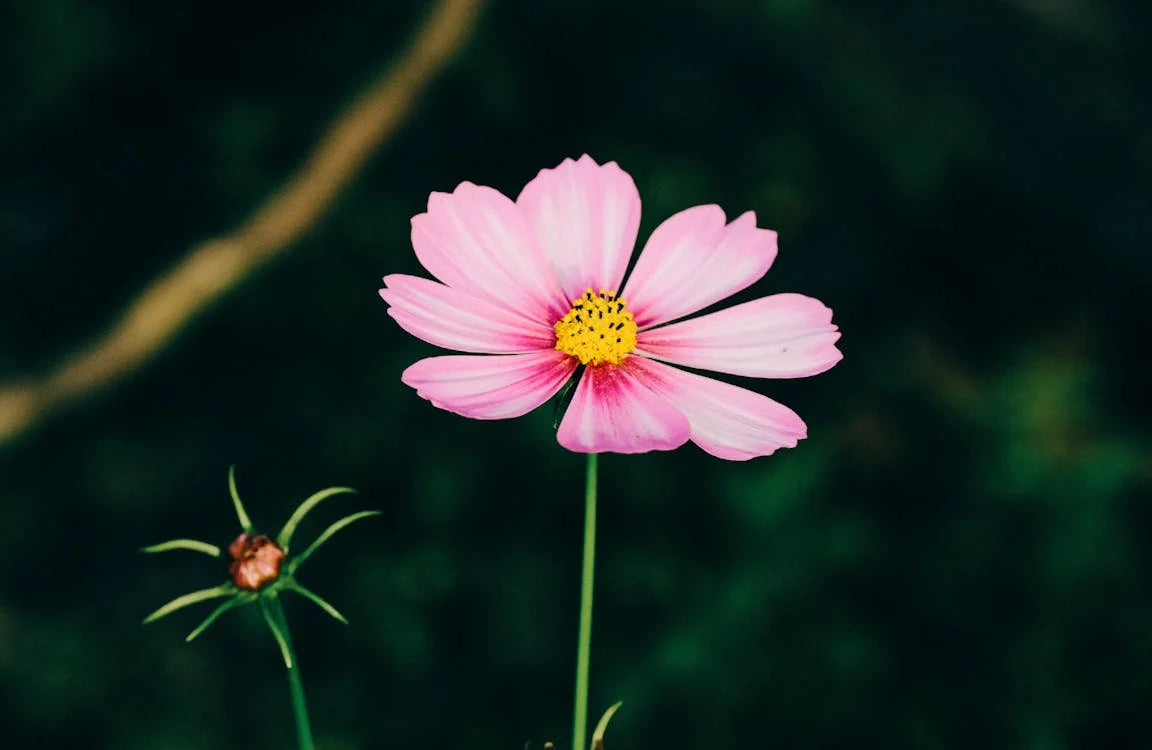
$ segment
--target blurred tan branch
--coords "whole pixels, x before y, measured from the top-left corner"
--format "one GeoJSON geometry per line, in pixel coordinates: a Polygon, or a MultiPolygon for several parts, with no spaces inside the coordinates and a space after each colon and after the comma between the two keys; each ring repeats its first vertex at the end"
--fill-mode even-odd
{"type": "Polygon", "coordinates": [[[105,336],[67,360],[41,380],[0,386],[0,444],[14,438],[57,407],[109,384],[147,362],[171,340],[192,318],[258,267],[273,258],[313,226],[356,175],[366,160],[401,124],[424,86],[462,48],[483,0],[439,0],[411,44],[398,61],[336,119],[299,170],[234,232],[194,246],[183,260],[134,299],[105,336]]]}

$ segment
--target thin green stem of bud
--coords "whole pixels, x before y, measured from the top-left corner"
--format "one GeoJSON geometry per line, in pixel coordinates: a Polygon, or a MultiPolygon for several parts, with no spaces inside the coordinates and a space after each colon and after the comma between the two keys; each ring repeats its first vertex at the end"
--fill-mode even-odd
{"type": "Polygon", "coordinates": [[[276,621],[282,634],[282,646],[288,655],[289,666],[287,670],[292,704],[300,750],[314,750],[315,746],[312,735],[303,685],[300,675],[298,661],[295,657],[286,617],[280,601],[274,597],[269,597],[265,610],[270,622],[276,621]]]}

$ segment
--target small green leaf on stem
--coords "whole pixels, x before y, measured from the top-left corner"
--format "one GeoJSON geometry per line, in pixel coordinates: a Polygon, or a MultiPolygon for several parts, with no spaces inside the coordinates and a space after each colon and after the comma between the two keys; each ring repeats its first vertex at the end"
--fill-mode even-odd
{"type": "Polygon", "coordinates": [[[147,553],[156,553],[180,549],[200,552],[215,557],[220,557],[221,551],[219,547],[208,543],[189,539],[176,539],[142,548],[140,552],[147,553]]]}
{"type": "Polygon", "coordinates": [[[356,490],[346,487],[331,487],[313,494],[299,506],[285,524],[277,537],[277,543],[287,554],[291,539],[298,525],[306,515],[321,502],[329,497],[339,494],[356,492],[356,490]]]}
{"type": "Polygon", "coordinates": [[[594,731],[592,739],[592,750],[604,750],[604,735],[608,725],[612,717],[622,704],[622,701],[616,703],[607,710],[601,718],[594,731]]]}
{"type": "Polygon", "coordinates": [[[328,527],[301,555],[290,561],[290,572],[295,572],[306,560],[316,550],[335,534],[352,523],[363,518],[380,515],[381,511],[372,510],[355,513],[337,521],[328,527]]]}
{"type": "Polygon", "coordinates": [[[228,596],[236,593],[236,588],[229,582],[219,586],[190,593],[179,597],[167,603],[149,615],[143,620],[143,624],[147,624],[163,617],[184,607],[203,601],[224,596],[228,596]]]}
{"type": "Polygon", "coordinates": [[[243,531],[250,533],[252,529],[252,524],[245,510],[237,490],[235,479],[235,466],[230,466],[228,479],[230,492],[238,519],[243,531]]]}

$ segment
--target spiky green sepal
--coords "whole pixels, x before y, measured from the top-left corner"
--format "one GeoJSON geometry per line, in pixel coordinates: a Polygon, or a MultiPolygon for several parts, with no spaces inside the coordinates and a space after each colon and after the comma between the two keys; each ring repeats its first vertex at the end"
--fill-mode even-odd
{"type": "Polygon", "coordinates": [[[154,611],[143,620],[143,624],[147,624],[183,608],[199,602],[221,597],[234,595],[238,591],[231,582],[218,586],[189,593],[176,598],[154,611]]]}
{"type": "Polygon", "coordinates": [[[199,636],[221,616],[226,612],[232,609],[255,601],[257,595],[253,594],[240,594],[221,604],[192,631],[186,636],[185,641],[190,642],[199,636]]]}
{"type": "Polygon", "coordinates": [[[592,741],[592,750],[604,750],[604,735],[611,719],[622,704],[622,700],[608,708],[598,723],[593,734],[592,741]]]}
{"type": "Polygon", "coordinates": [[[355,489],[344,487],[331,487],[313,494],[304,501],[293,513],[277,536],[276,541],[286,554],[289,552],[290,541],[298,525],[306,515],[322,501],[337,494],[356,493],[355,489]]]}
{"type": "Polygon", "coordinates": [[[215,545],[204,542],[188,539],[176,539],[142,548],[140,552],[147,553],[157,553],[175,550],[189,550],[203,553],[213,557],[219,558],[221,554],[220,548],[215,545]]]}
{"type": "Polygon", "coordinates": [[[321,597],[298,583],[294,581],[284,587],[288,590],[293,591],[301,595],[310,600],[335,619],[347,626],[348,620],[333,606],[321,597]]]}
{"type": "Polygon", "coordinates": [[[288,562],[288,573],[292,574],[321,546],[328,541],[331,537],[344,528],[358,520],[378,515],[380,511],[371,510],[355,513],[337,521],[331,525],[301,554],[288,562]]]}

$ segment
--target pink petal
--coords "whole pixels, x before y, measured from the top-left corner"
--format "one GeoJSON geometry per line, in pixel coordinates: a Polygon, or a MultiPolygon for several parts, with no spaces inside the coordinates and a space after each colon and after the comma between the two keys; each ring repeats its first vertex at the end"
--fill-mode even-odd
{"type": "Polygon", "coordinates": [[[831,323],[832,311],[817,299],[789,293],[769,296],[696,318],[641,332],[638,336],[637,353],[680,365],[752,377],[790,378],[814,375],[832,367],[843,356],[834,345],[840,334],[836,326],[831,323]]]}
{"type": "Polygon", "coordinates": [[[689,438],[689,424],[684,415],[663,398],[639,382],[626,366],[630,359],[620,366],[587,367],[557,432],[558,443],[569,450],[586,453],[612,452],[621,453],[641,453],[653,450],[671,450],[683,444],[689,438]]]}
{"type": "Polygon", "coordinates": [[[428,211],[412,218],[412,243],[418,259],[431,274],[450,287],[468,292],[501,306],[519,311],[550,325],[570,308],[522,213],[513,201],[492,188],[463,182],[451,194],[434,192],[429,196],[428,211]]]}
{"type": "Polygon", "coordinates": [[[639,357],[635,357],[631,369],[641,381],[666,399],[687,417],[691,430],[690,439],[711,455],[728,460],[743,460],[769,455],[781,447],[795,447],[798,440],[806,437],[806,426],[796,413],[787,407],[755,392],[639,357]]]}
{"type": "Polygon", "coordinates": [[[640,197],[632,178],[613,161],[599,166],[591,157],[584,155],[577,161],[567,159],[556,168],[542,170],[523,190],[516,201],[533,229],[537,241],[553,267],[568,302],[582,295],[586,289],[618,291],[636,241],[641,211],[640,197]]]}
{"type": "Polygon", "coordinates": [[[747,287],[762,277],[774,261],[777,251],[777,236],[775,231],[757,228],[755,214],[749,210],[727,226],[724,212],[716,205],[703,205],[687,209],[671,216],[657,227],[646,244],[621,295],[626,300],[638,326],[643,327],[674,320],[699,310],[747,287]]]}
{"type": "Polygon", "coordinates": [[[575,359],[553,350],[532,353],[490,356],[453,355],[429,358],[417,362],[405,370],[401,377],[403,382],[416,389],[418,394],[439,408],[475,419],[500,419],[520,416],[534,409],[555,394],[575,370],[575,359]]]}
{"type": "Polygon", "coordinates": [[[424,278],[397,274],[384,277],[385,288],[380,290],[380,295],[389,305],[388,312],[406,331],[432,344],[459,351],[489,353],[514,353],[552,349],[555,339],[554,331],[546,324],[486,301],[471,294],[424,278]]]}

